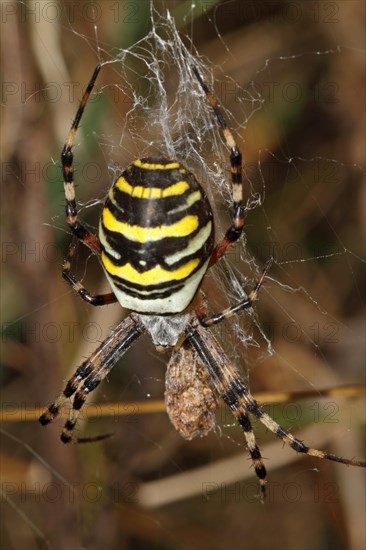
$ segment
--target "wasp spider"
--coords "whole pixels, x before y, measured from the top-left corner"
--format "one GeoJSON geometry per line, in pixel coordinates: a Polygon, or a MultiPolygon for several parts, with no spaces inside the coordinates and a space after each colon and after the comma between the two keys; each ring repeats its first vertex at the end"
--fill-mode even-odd
{"type": "Polygon", "coordinates": [[[253,305],[271,262],[267,263],[255,286],[246,299],[213,316],[208,316],[205,303],[199,288],[205,274],[240,238],[244,224],[244,214],[241,153],[213,95],[194,66],[192,70],[212,108],[230,153],[232,197],[232,222],[223,239],[215,245],[212,208],[201,186],[192,173],[178,160],[154,156],[133,161],[119,176],[111,187],[101,213],[98,236],[87,230],[78,219],[73,178],[73,145],[80,121],[100,70],[100,64],[95,69],[76,114],[61,155],[66,203],[66,220],[73,236],[63,267],[63,277],[85,301],[97,307],[117,301],[132,311],[101,344],[77,369],[58,398],[46,409],[39,419],[42,426],[50,423],[58,414],[65,400],[73,396],[73,403],[61,435],[62,442],[82,441],[73,435],[80,411],[88,396],[110,372],[116,362],[145,332],[149,333],[156,348],[160,350],[169,347],[173,349],[166,376],[166,407],[172,423],[182,436],[188,439],[205,434],[214,427],[217,397],[221,397],[231,410],[243,430],[247,446],[264,496],[267,473],[251,425],[250,415],[255,417],[296,452],[349,465],[365,467],[365,462],[344,458],[309,447],[275,422],[258,404],[251,394],[241,375],[230,362],[209,327],[253,305]],[[113,291],[103,295],[91,295],[71,272],[72,261],[80,241],[98,256],[113,291]]]}

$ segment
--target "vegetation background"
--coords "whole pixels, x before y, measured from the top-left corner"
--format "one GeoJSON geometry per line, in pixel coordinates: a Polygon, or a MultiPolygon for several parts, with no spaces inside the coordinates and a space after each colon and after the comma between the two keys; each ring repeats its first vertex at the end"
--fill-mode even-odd
{"type": "MultiPolygon", "coordinates": [[[[2,87],[2,388],[3,420],[1,453],[2,501],[1,548],[238,549],[364,548],[364,471],[296,455],[258,425],[256,431],[269,473],[269,497],[263,506],[255,497],[255,481],[240,431],[227,411],[220,409],[217,432],[187,443],[175,433],[165,412],[154,412],[154,401],[163,399],[165,358],[156,354],[146,339],[126,355],[94,397],[100,405],[119,403],[118,412],[108,418],[88,418],[79,429],[85,435],[114,431],[115,437],[98,444],[64,447],[58,438],[60,424],[43,429],[34,420],[36,407],[47,405],[59,392],[67,378],[124,314],[117,305],[95,310],[77,298],[61,279],[60,266],[70,238],[63,216],[63,194],[59,155],[84,87],[97,61],[96,44],[113,53],[138,41],[150,30],[148,1],[3,2],[1,43],[2,87]],[[198,481],[179,474],[202,467],[198,481]],[[220,475],[235,472],[233,480],[222,483],[220,475]],[[144,415],[141,401],[148,405],[144,415]]],[[[191,37],[200,54],[209,59],[221,80],[223,72],[244,87],[251,80],[260,88],[265,104],[236,135],[254,179],[262,169],[259,191],[266,185],[264,206],[250,212],[246,232],[247,246],[260,266],[272,252],[277,260],[256,308],[261,325],[271,339],[276,353],[260,362],[257,350],[245,351],[245,362],[238,355],[236,363],[249,378],[252,392],[265,392],[264,402],[271,402],[270,392],[316,391],[313,397],[269,406],[267,410],[309,444],[345,456],[365,457],[361,442],[365,399],[352,395],[327,396],[323,389],[364,382],[364,313],[365,187],[362,183],[365,162],[364,91],[365,6],[363,2],[201,1],[190,16],[190,1],[154,2],[158,10],[167,5],[181,31],[191,37]]],[[[89,104],[75,148],[77,192],[85,222],[95,228],[99,207],[90,203],[102,199],[112,179],[99,137],[118,142],[130,103],[113,101],[113,70],[106,66],[99,77],[103,100],[89,104]]],[[[80,250],[77,267],[87,286],[97,292],[108,289],[99,265],[80,250]]],[[[235,94],[218,87],[216,94],[237,121],[240,114],[235,94]]],[[[121,149],[121,166],[133,160],[121,149]]],[[[211,278],[207,283],[207,295],[216,293],[211,278]]],[[[217,305],[225,303],[225,296],[215,295],[217,305]]]]}

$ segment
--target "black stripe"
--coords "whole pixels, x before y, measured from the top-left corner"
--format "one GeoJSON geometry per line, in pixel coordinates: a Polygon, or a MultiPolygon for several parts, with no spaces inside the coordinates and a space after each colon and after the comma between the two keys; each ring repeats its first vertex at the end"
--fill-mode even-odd
{"type": "Polygon", "coordinates": [[[234,184],[238,184],[242,182],[242,174],[240,173],[232,172],[232,181],[234,184]]]}
{"type": "MultiPolygon", "coordinates": [[[[65,144],[62,151],[61,155],[61,159],[62,165],[64,168],[68,168],[72,167],[73,161],[73,154],[71,148],[65,144]]],[[[72,169],[71,168],[70,173],[72,173],[72,169]]],[[[65,172],[64,170],[65,174],[66,176],[66,170],[65,172]]]]}
{"type": "Polygon", "coordinates": [[[264,414],[262,410],[256,401],[252,398],[246,405],[248,412],[250,413],[257,418],[259,418],[260,419],[263,415],[264,414]]]}
{"type": "MultiPolygon", "coordinates": [[[[189,273],[186,277],[178,280],[173,278],[168,281],[156,284],[142,284],[136,283],[122,277],[109,273],[107,269],[106,270],[109,276],[117,286],[120,284],[124,286],[126,290],[132,288],[136,290],[145,291],[149,292],[155,290],[159,290],[168,289],[171,294],[175,289],[180,288],[184,285],[185,282],[192,278],[203,265],[203,260],[201,257],[201,261],[197,264],[196,268],[189,273]]],[[[173,272],[175,266],[167,266],[167,270],[173,272]]],[[[185,260],[183,264],[188,260],[195,257],[195,255],[184,258],[185,260]]],[[[143,269],[139,270],[141,273],[146,272],[147,266],[143,266],[143,269]]],[[[117,261],[114,258],[110,257],[113,261],[114,264],[117,261]]],[[[163,268],[165,265],[163,262],[163,268]]]]}
{"type": "Polygon", "coordinates": [[[296,452],[305,453],[305,454],[307,453],[309,449],[302,441],[295,439],[295,441],[290,444],[290,447],[296,451],[296,452]]]}
{"type": "Polygon", "coordinates": [[[242,162],[242,156],[237,146],[235,146],[231,149],[230,158],[231,165],[236,167],[241,166],[242,162]]]}
{"type": "Polygon", "coordinates": [[[256,474],[259,479],[265,479],[266,477],[267,471],[266,473],[266,469],[263,464],[259,466],[255,465],[255,470],[256,474]]]}
{"type": "Polygon", "coordinates": [[[254,449],[250,449],[250,453],[253,460],[260,460],[262,458],[261,455],[260,451],[257,445],[256,445],[254,449]]]}
{"type": "Polygon", "coordinates": [[[110,254],[103,246],[101,247],[112,263],[116,266],[121,266],[130,263],[138,272],[142,273],[158,265],[169,271],[173,271],[190,260],[196,258],[201,261],[195,270],[199,269],[211,255],[214,244],[214,234],[212,230],[209,236],[200,248],[191,254],[183,256],[180,260],[172,264],[166,263],[165,258],[185,249],[189,244],[191,240],[202,228],[199,227],[191,236],[185,237],[169,237],[156,241],[152,241],[145,243],[141,243],[127,239],[124,235],[109,230],[102,224],[103,233],[111,249],[117,252],[122,258],[116,258],[110,254]],[[140,260],[145,262],[142,266],[140,260]]]}
{"type": "Polygon", "coordinates": [[[174,280],[163,283],[148,286],[144,285],[140,285],[136,283],[132,283],[124,280],[118,277],[109,275],[112,279],[117,288],[127,293],[131,292],[131,295],[139,297],[144,298],[144,293],[148,291],[150,298],[159,296],[160,292],[168,293],[168,295],[181,289],[185,284],[185,280],[181,281],[176,281],[174,280]]]}
{"type": "MultiPolygon", "coordinates": [[[[184,284],[177,286],[167,288],[164,290],[156,291],[158,290],[151,291],[150,287],[146,294],[142,294],[137,291],[132,289],[131,285],[127,287],[121,284],[114,279],[115,286],[129,296],[143,300],[153,300],[158,299],[167,298],[174,294],[183,288],[184,284]]],[[[145,291],[146,291],[146,287],[143,287],[145,291]]]]}
{"type": "Polygon", "coordinates": [[[77,211],[76,204],[75,200],[67,201],[69,200],[67,200],[65,208],[65,213],[67,218],[71,217],[72,218],[77,216],[77,211]]]}
{"type": "Polygon", "coordinates": [[[65,397],[69,398],[73,395],[78,388],[79,384],[92,370],[91,368],[90,368],[88,373],[83,377],[77,378],[79,377],[75,376],[70,380],[68,381],[63,393],[65,397]]]}
{"type": "MultiPolygon", "coordinates": [[[[114,202],[117,204],[110,207],[110,200],[107,198],[106,205],[113,213],[117,220],[122,221],[127,221],[132,225],[140,225],[140,221],[146,216],[146,212],[153,213],[153,217],[154,227],[165,224],[168,216],[169,222],[173,223],[184,217],[190,212],[190,208],[183,209],[179,212],[174,214],[175,209],[183,205],[186,201],[187,197],[195,191],[190,188],[187,191],[180,195],[161,198],[140,198],[124,192],[114,186],[113,191],[114,202]]],[[[195,203],[201,203],[202,208],[202,198],[195,203]]]]}
{"type": "MultiPolygon", "coordinates": [[[[330,453],[324,453],[324,458],[330,460],[340,463],[344,463],[344,459],[341,459],[343,458],[330,453]]],[[[366,462],[361,462],[359,463],[361,467],[366,467],[366,462]]],[[[357,462],[358,464],[358,461],[357,462]]]]}
{"type": "Polygon", "coordinates": [[[241,413],[237,418],[238,421],[242,428],[243,428],[244,432],[252,432],[252,428],[248,415],[245,413],[241,413]]]}
{"type": "Polygon", "coordinates": [[[50,405],[48,409],[47,409],[50,414],[54,415],[58,414],[59,410],[60,407],[54,403],[50,405]]]}
{"type": "Polygon", "coordinates": [[[46,425],[53,421],[55,417],[59,415],[60,406],[53,403],[48,408],[38,419],[41,425],[45,426],[46,425]]]}
{"type": "MultiPolygon", "coordinates": [[[[75,396],[73,403],[73,409],[76,410],[80,410],[84,404],[87,398],[89,392],[84,392],[84,390],[80,390],[75,396]]],[[[98,385],[97,383],[94,387],[88,391],[92,391],[98,385]]]]}
{"type": "Polygon", "coordinates": [[[236,395],[230,390],[228,391],[226,391],[222,396],[223,399],[227,405],[231,408],[237,408],[238,404],[238,401],[236,395]]]}
{"type": "Polygon", "coordinates": [[[69,443],[72,439],[71,435],[68,433],[62,432],[60,438],[63,443],[69,443]]]}
{"type": "Polygon", "coordinates": [[[143,163],[152,164],[161,164],[165,165],[174,163],[179,165],[179,168],[167,169],[149,169],[136,166],[133,164],[129,165],[126,170],[122,172],[121,176],[125,178],[128,183],[133,186],[140,185],[147,188],[150,187],[159,187],[163,189],[173,184],[183,180],[190,182],[191,180],[196,181],[194,175],[190,172],[181,164],[175,160],[162,157],[147,157],[139,160],[143,163]],[[180,169],[185,169],[184,173],[179,172],[180,169]]]}
{"type": "Polygon", "coordinates": [[[231,390],[239,397],[243,397],[247,395],[248,395],[248,389],[242,381],[237,377],[233,379],[232,378],[230,385],[231,390]]]}
{"type": "MultiPolygon", "coordinates": [[[[189,215],[198,216],[200,226],[204,226],[207,222],[213,218],[210,205],[201,188],[202,198],[188,207],[175,211],[178,208],[184,205],[186,194],[176,196],[162,199],[149,199],[133,197],[116,189],[113,189],[114,198],[114,202],[107,198],[104,206],[110,210],[116,220],[142,227],[158,227],[164,225],[171,225],[181,220],[189,215]]],[[[192,194],[192,191],[187,194],[192,194]]]]}
{"type": "Polygon", "coordinates": [[[65,424],[64,429],[69,430],[73,430],[76,424],[76,421],[68,419],[65,424]]]}

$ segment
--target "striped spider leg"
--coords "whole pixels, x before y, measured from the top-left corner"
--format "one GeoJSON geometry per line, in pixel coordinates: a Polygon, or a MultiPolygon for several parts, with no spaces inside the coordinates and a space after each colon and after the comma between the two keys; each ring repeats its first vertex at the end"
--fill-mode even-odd
{"type": "Polygon", "coordinates": [[[62,443],[95,441],[106,437],[110,434],[89,438],[75,438],[72,434],[80,414],[80,411],[84,404],[89,393],[95,389],[110,372],[115,364],[126,351],[135,343],[145,330],[143,326],[136,315],[132,314],[122,321],[100,345],[92,354],[92,355],[79,366],[72,377],[68,381],[63,391],[59,396],[45,411],[39,418],[40,425],[46,425],[53,421],[58,415],[61,408],[67,399],[74,396],[72,407],[61,434],[62,443]]]}
{"type": "Polygon", "coordinates": [[[209,317],[202,316],[205,312],[205,304],[200,304],[196,309],[197,319],[186,329],[187,341],[196,352],[202,363],[206,366],[211,386],[231,410],[243,430],[250,455],[252,459],[260,485],[263,499],[265,496],[266,472],[250,421],[250,415],[261,421],[267,428],[295,451],[314,457],[333,461],[353,466],[366,467],[366,461],[345,458],[320,450],[309,447],[282,427],[265,412],[253,397],[242,376],[229,360],[224,351],[212,332],[208,328],[251,306],[263,281],[269,265],[267,264],[253,290],[246,299],[216,315],[209,317]]]}
{"type": "Polygon", "coordinates": [[[225,236],[216,245],[211,256],[209,266],[213,265],[231,249],[241,236],[245,224],[244,213],[242,175],[242,155],[231,131],[228,127],[225,119],[219,107],[216,99],[210,90],[196,67],[192,65],[192,69],[208,100],[212,108],[222,132],[227,146],[230,152],[231,180],[233,199],[233,219],[232,224],[226,232],[225,236]]]}
{"type": "Polygon", "coordinates": [[[100,256],[101,251],[98,237],[85,228],[78,219],[73,176],[73,154],[72,149],[74,145],[75,139],[84,110],[89,99],[102,65],[98,64],[95,69],[81,100],[75,117],[70,129],[61,154],[62,169],[66,202],[66,221],[74,236],[69,247],[68,253],[63,263],[62,276],[84,300],[92,305],[97,306],[113,303],[118,301],[113,292],[101,295],[92,295],[76,278],[71,271],[72,260],[75,255],[79,240],[90,249],[95,255],[100,256]]]}
{"type": "MultiPolygon", "coordinates": [[[[247,298],[217,314],[207,318],[205,307],[202,303],[196,307],[197,321],[186,330],[187,340],[196,351],[199,357],[208,370],[211,383],[216,391],[230,408],[244,432],[247,444],[261,488],[262,495],[265,496],[266,472],[250,421],[249,414],[257,418],[270,430],[296,451],[320,458],[331,460],[354,466],[366,467],[366,462],[342,458],[335,455],[308,447],[279,425],[267,414],[260,407],[251,394],[241,375],[230,362],[211,331],[204,329],[221,322],[244,309],[251,308],[272,262],[270,258],[266,263],[262,273],[253,289],[249,294],[247,298]]],[[[230,152],[234,209],[233,223],[222,240],[215,247],[210,262],[210,266],[216,263],[235,243],[241,235],[244,225],[244,213],[242,180],[241,153],[229,128],[220,110],[216,99],[204,81],[197,68],[193,66],[192,69],[202,88],[215,114],[230,152]]]]}

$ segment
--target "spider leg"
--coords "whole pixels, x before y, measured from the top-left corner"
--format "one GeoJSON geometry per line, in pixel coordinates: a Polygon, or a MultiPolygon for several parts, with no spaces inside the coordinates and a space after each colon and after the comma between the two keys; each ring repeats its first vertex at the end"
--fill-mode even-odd
{"type": "Polygon", "coordinates": [[[132,314],[121,322],[93,353],[90,357],[79,366],[74,374],[68,381],[64,390],[59,396],[45,411],[40,417],[39,421],[42,425],[46,425],[53,421],[59,413],[61,407],[67,399],[75,394],[72,408],[61,435],[61,439],[65,444],[73,440],[72,433],[75,427],[81,409],[89,393],[95,389],[99,384],[109,373],[117,361],[131,346],[141,335],[145,329],[139,322],[137,316],[132,314]]]}
{"type": "MultiPolygon", "coordinates": [[[[344,458],[327,452],[309,447],[286,430],[265,413],[251,394],[247,386],[241,376],[229,361],[219,343],[211,332],[198,325],[190,327],[187,331],[187,338],[198,354],[202,361],[206,366],[212,378],[215,387],[225,402],[231,409],[245,432],[246,426],[246,412],[256,417],[273,433],[294,450],[317,458],[329,460],[353,466],[366,467],[366,462],[358,460],[344,458]]],[[[257,475],[261,481],[265,479],[265,470],[259,457],[258,462],[254,462],[257,475]]]]}
{"type": "Polygon", "coordinates": [[[249,293],[248,298],[242,300],[236,304],[227,308],[221,312],[210,317],[207,317],[200,314],[200,310],[198,314],[198,319],[200,323],[203,327],[209,327],[219,323],[244,309],[251,308],[253,304],[257,297],[259,290],[263,283],[267,273],[270,268],[274,259],[270,258],[266,263],[264,268],[261,274],[251,292],[249,293]]]}
{"type": "Polygon", "coordinates": [[[262,497],[264,500],[266,492],[266,469],[263,462],[260,450],[256,442],[256,440],[249,416],[246,411],[245,405],[236,409],[235,417],[243,430],[247,445],[255,470],[260,485],[262,497]]]}
{"type": "Polygon", "coordinates": [[[73,288],[81,297],[85,301],[94,306],[99,306],[114,303],[118,301],[114,293],[110,293],[99,295],[93,295],[83,286],[81,282],[77,280],[73,273],[71,271],[71,266],[74,255],[75,255],[78,244],[78,240],[75,236],[71,242],[68,251],[68,253],[63,263],[62,276],[66,282],[68,282],[73,288]]]}
{"type": "Polygon", "coordinates": [[[228,127],[225,119],[219,107],[216,99],[210,90],[196,67],[192,65],[192,69],[208,100],[216,116],[218,122],[222,130],[226,144],[230,151],[230,157],[233,200],[233,219],[232,224],[226,233],[224,238],[217,243],[212,253],[209,266],[213,265],[231,248],[241,236],[245,222],[244,213],[242,175],[242,155],[231,131],[228,127]]]}
{"type": "Polygon", "coordinates": [[[71,272],[71,263],[77,247],[77,239],[81,241],[95,254],[99,256],[101,251],[98,237],[85,228],[78,219],[73,176],[73,154],[72,149],[74,144],[75,138],[84,110],[94,86],[102,65],[98,64],[95,69],[82,98],[62,151],[61,157],[65,196],[66,200],[66,220],[74,236],[63,264],[62,276],[85,301],[95,306],[104,305],[118,301],[114,294],[110,293],[103,295],[95,295],[90,294],[71,272]]]}
{"type": "Polygon", "coordinates": [[[97,237],[84,228],[78,220],[73,177],[73,154],[72,150],[75,138],[84,110],[94,86],[102,65],[98,63],[84,93],[75,117],[70,129],[61,154],[62,169],[63,173],[65,197],[66,197],[66,220],[71,230],[76,237],[81,240],[96,253],[99,251],[99,242],[97,237]]]}
{"type": "Polygon", "coordinates": [[[187,335],[187,339],[191,345],[196,351],[203,364],[207,367],[210,378],[216,391],[230,407],[239,424],[243,430],[247,445],[261,489],[262,497],[265,498],[266,476],[266,470],[262,458],[260,450],[256,442],[255,436],[247,410],[245,402],[236,403],[234,407],[225,400],[226,388],[229,381],[225,379],[225,371],[221,372],[219,366],[216,368],[221,376],[216,375],[215,353],[221,354],[223,359],[225,359],[231,370],[231,376],[234,378],[240,378],[240,376],[226,358],[224,352],[212,333],[199,326],[195,328],[191,328],[187,335]],[[200,337],[201,333],[207,341],[207,348],[200,337]]]}

